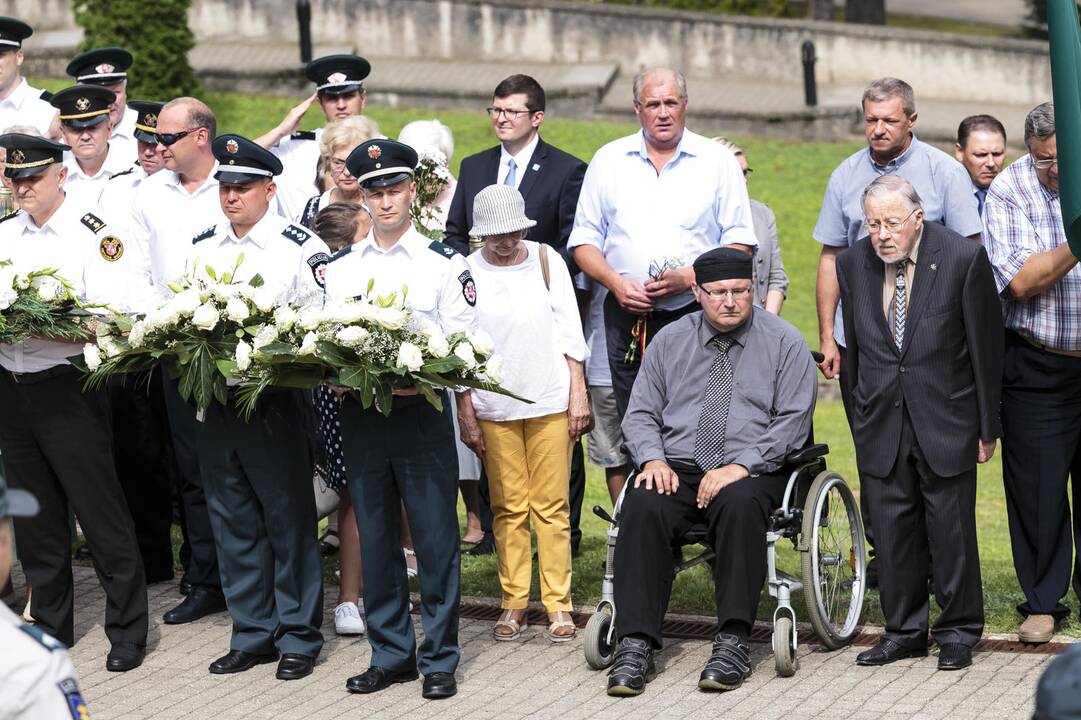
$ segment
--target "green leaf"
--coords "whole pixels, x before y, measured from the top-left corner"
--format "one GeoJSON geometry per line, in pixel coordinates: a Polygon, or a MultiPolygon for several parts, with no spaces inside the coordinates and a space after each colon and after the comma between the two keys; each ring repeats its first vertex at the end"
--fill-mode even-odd
{"type": "Polygon", "coordinates": [[[216,272],[212,267],[208,265],[204,265],[205,272],[210,278],[216,281],[218,280],[218,276],[216,272]]]}
{"type": "Polygon", "coordinates": [[[265,281],[260,274],[255,274],[248,282],[249,285],[257,288],[263,286],[265,281]]]}

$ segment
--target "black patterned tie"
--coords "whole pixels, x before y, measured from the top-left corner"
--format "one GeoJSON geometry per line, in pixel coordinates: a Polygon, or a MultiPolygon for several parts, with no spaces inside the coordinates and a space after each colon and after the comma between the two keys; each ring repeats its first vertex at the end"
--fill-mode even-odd
{"type": "Polygon", "coordinates": [[[908,261],[903,260],[897,263],[893,318],[893,333],[895,343],[898,349],[902,348],[904,338],[907,315],[907,302],[905,269],[908,261]]]}
{"type": "Polygon", "coordinates": [[[699,420],[695,444],[695,459],[700,468],[705,471],[722,466],[724,458],[725,430],[733,386],[733,373],[731,363],[727,354],[733,342],[729,336],[717,335],[710,342],[718,351],[710,369],[699,420]]]}

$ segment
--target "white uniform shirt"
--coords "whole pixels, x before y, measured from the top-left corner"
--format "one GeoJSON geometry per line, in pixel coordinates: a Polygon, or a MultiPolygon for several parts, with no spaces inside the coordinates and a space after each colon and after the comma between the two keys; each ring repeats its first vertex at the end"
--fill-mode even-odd
{"type": "Polygon", "coordinates": [[[268,212],[243,238],[237,238],[230,223],[226,220],[193,238],[188,251],[187,267],[190,272],[197,266],[211,266],[218,274],[233,269],[241,252],[245,256],[236,273],[236,280],[247,281],[257,274],[261,276],[265,286],[291,299],[303,299],[323,292],[325,271],[330,257],[329,249],[323,241],[310,231],[278,215],[268,212]]]}
{"type": "Polygon", "coordinates": [[[280,205],[279,213],[286,217],[299,218],[308,200],[319,191],[316,182],[322,132],[321,128],[314,131],[300,131],[280,140],[271,150],[283,163],[283,171],[275,180],[278,187],[277,195],[280,205]]]}
{"type": "Polygon", "coordinates": [[[377,296],[397,292],[400,299],[404,285],[408,287],[405,304],[420,318],[435,323],[447,334],[476,330],[475,309],[477,290],[470,271],[464,258],[450,247],[426,238],[411,226],[395,245],[388,250],[381,249],[374,240],[374,231],[359,243],[344,248],[333,256],[327,268],[327,295],[332,298],[355,297],[367,294],[369,281],[374,280],[373,294],[377,296]]]}
{"type": "Polygon", "coordinates": [[[115,148],[110,140],[108,152],[101,168],[94,175],[90,175],[83,171],[73,153],[69,151],[64,151],[64,164],[68,171],[68,175],[64,187],[66,193],[79,207],[92,208],[97,207],[100,196],[108,180],[114,175],[130,168],[132,162],[130,158],[122,157],[122,153],[115,148]]]}
{"type": "Polygon", "coordinates": [[[68,652],[62,643],[32,626],[27,625],[5,605],[0,603],[0,668],[0,717],[4,720],[29,720],[88,717],[88,713],[68,652]]]}
{"type": "Polygon", "coordinates": [[[19,125],[36,127],[43,136],[48,136],[53,121],[58,111],[55,107],[40,98],[41,90],[34,88],[23,78],[20,83],[9,96],[0,102],[0,133],[6,132],[8,128],[19,125]]]}
{"type": "Polygon", "coordinates": [[[124,161],[125,166],[129,166],[138,159],[138,148],[134,134],[136,124],[138,116],[138,112],[127,106],[121,118],[113,129],[109,140],[111,152],[115,152],[118,158],[124,161]]]}
{"type": "Polygon", "coordinates": [[[109,217],[114,224],[122,223],[130,229],[132,209],[136,193],[140,185],[150,176],[136,163],[125,170],[115,174],[106,182],[98,199],[98,206],[104,216],[109,217]]]}
{"type": "MultiPolygon", "coordinates": [[[[668,258],[676,259],[681,267],[691,266],[699,255],[718,246],[734,243],[757,246],[747,191],[740,166],[730,151],[696,133],[685,130],[674,157],[657,173],[648,156],[642,131],[616,140],[598,150],[586,171],[568,247],[591,245],[598,248],[614,271],[643,283],[649,280],[651,262],[662,266],[668,258]]],[[[656,300],[657,309],[670,310],[682,307],[694,300],[690,291],[656,300]]]]}

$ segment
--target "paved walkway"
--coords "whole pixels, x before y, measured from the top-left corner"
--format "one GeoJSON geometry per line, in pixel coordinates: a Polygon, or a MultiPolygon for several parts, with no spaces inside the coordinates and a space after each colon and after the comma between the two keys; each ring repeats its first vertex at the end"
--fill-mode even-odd
{"type": "Polygon", "coordinates": [[[1033,690],[1051,655],[979,652],[971,669],[948,674],[935,671],[935,657],[900,662],[886,668],[860,668],[854,665],[856,647],[829,654],[807,646],[800,648],[801,668],[794,678],[777,678],[768,645],[751,645],[755,672],[740,691],[710,695],[696,690],[697,677],[709,654],[709,644],[701,641],[671,641],[659,659],[660,674],[641,698],[615,699],[605,695],[605,675],[586,668],[579,640],[558,646],[547,641],[539,628],[528,628],[521,642],[503,643],[491,639],[491,622],[462,620],[460,635],[462,647],[458,697],[433,703],[420,698],[420,682],[397,686],[372,696],[349,695],[344,689],[345,679],[366,669],[370,652],[366,640],[334,637],[330,602],[323,626],[329,637],[314,675],[300,681],[284,682],[274,680],[274,665],[261,666],[237,676],[211,676],[206,665],[228,649],[229,622],[223,613],[185,627],[161,625],[160,616],[180,599],[172,582],[150,587],[150,652],[142,668],[124,674],[104,671],[108,643],[100,625],[105,600],[91,568],[75,568],[78,607],[73,657],[92,716],[97,719],[210,718],[217,720],[279,717],[316,720],[347,717],[452,719],[515,718],[578,720],[601,718],[774,719],[835,719],[1030,718],[1033,690]]]}

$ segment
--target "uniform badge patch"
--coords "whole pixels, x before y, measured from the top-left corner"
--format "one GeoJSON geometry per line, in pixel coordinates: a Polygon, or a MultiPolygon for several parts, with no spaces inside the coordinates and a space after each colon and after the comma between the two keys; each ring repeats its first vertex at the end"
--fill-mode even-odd
{"type": "Polygon", "coordinates": [[[312,236],[309,232],[304,229],[293,224],[289,224],[282,232],[282,236],[294,242],[298,245],[302,245],[309,240],[312,236]]]}
{"type": "Polygon", "coordinates": [[[95,69],[96,73],[101,74],[113,73],[115,69],[114,65],[106,63],[96,65],[95,69]]]}
{"type": "Polygon", "coordinates": [[[153,113],[148,113],[144,118],[144,124],[150,127],[156,127],[157,119],[157,115],[153,113]]]}
{"type": "Polygon", "coordinates": [[[79,97],[75,102],[75,107],[78,111],[83,112],[87,110],[90,106],[90,100],[85,97],[79,97]]]}
{"type": "Polygon", "coordinates": [[[66,678],[58,683],[59,690],[63,693],[73,720],[89,720],[90,716],[78,684],[74,678],[66,678]]]}
{"type": "Polygon", "coordinates": [[[239,151],[239,146],[235,139],[228,139],[225,145],[227,153],[234,154],[239,151]]]}
{"type": "Polygon", "coordinates": [[[318,252],[307,259],[307,263],[311,269],[316,282],[321,288],[325,286],[325,277],[327,265],[330,261],[330,256],[322,252],[318,252]]]}
{"type": "Polygon", "coordinates": [[[210,237],[214,235],[216,230],[216,224],[203,231],[197,235],[192,239],[192,244],[195,244],[210,237]]]}
{"type": "Polygon", "coordinates": [[[343,84],[346,82],[347,78],[345,74],[340,72],[336,72],[329,75],[327,79],[328,84],[343,84]]]}
{"type": "Polygon", "coordinates": [[[123,256],[124,248],[122,242],[115,236],[109,235],[104,237],[99,245],[99,251],[103,259],[110,262],[114,262],[118,260],[123,256]]]}
{"type": "Polygon", "coordinates": [[[462,293],[467,303],[471,306],[475,306],[477,298],[477,293],[474,281],[469,270],[466,270],[457,277],[462,286],[462,293]]]}
{"type": "Polygon", "coordinates": [[[104,227],[106,223],[92,213],[87,213],[81,218],[81,222],[87,227],[95,233],[99,232],[104,227]]]}
{"type": "Polygon", "coordinates": [[[17,149],[10,152],[10,162],[14,164],[22,164],[25,160],[25,153],[21,150],[17,149]]]}
{"type": "Polygon", "coordinates": [[[382,153],[381,148],[377,145],[372,145],[368,148],[367,153],[370,159],[375,160],[379,159],[382,153]]]}

